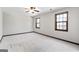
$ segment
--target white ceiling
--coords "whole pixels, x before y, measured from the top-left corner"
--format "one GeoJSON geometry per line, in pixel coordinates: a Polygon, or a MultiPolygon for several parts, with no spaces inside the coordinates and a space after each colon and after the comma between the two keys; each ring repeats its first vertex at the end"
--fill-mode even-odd
{"type": "Polygon", "coordinates": [[[56,7],[54,6],[59,7],[79,7],[78,4],[79,6],[79,1],[78,0],[74,1],[76,0],[0,0],[0,7],[25,7],[23,6],[34,4],[35,6],[42,7],[56,7]]]}
{"type": "MultiPolygon", "coordinates": [[[[2,9],[3,9],[3,11],[5,12],[5,11],[10,12],[11,11],[11,12],[15,12],[23,15],[26,15],[26,16],[34,16],[39,14],[46,13],[46,12],[50,12],[50,9],[52,9],[52,11],[61,8],[61,7],[38,7],[40,11],[40,12],[33,15],[33,14],[27,13],[27,12],[25,12],[25,9],[23,7],[3,7],[2,9]]],[[[62,8],[63,8],[63,7],[62,8]]]]}
{"type": "MultiPolygon", "coordinates": [[[[50,12],[57,9],[64,8],[62,7],[38,7],[40,11],[39,13],[35,14],[36,15],[44,13],[50,12]],[[50,11],[50,9],[51,9],[51,10],[50,11]]],[[[33,14],[33,16],[34,16],[34,15],[33,14]]]]}
{"type": "Polygon", "coordinates": [[[33,16],[44,13],[49,12],[51,8],[53,10],[57,8],[55,7],[38,7],[38,8],[40,12],[39,12],[35,14],[31,14],[29,15],[33,16]]]}
{"type": "Polygon", "coordinates": [[[41,11],[40,12],[35,14],[31,14],[26,12],[27,15],[31,16],[35,16],[36,15],[45,13],[50,12],[54,10],[63,8],[65,7],[39,7],[37,8],[41,11]],[[50,11],[50,9],[51,9],[51,10],[50,11]]]}

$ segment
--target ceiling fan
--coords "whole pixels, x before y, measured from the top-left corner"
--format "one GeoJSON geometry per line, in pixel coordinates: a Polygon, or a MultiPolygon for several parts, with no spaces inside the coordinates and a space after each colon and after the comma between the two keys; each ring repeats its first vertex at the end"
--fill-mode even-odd
{"type": "Polygon", "coordinates": [[[36,13],[40,12],[38,8],[36,7],[28,7],[30,8],[25,8],[25,12],[29,12],[33,14],[36,13]]]}

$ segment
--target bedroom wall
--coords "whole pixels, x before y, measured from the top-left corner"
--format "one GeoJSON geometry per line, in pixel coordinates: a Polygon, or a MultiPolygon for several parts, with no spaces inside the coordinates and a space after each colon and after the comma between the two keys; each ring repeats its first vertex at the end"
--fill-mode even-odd
{"type": "Polygon", "coordinates": [[[2,19],[3,15],[2,17],[2,11],[0,7],[0,41],[3,34],[3,32],[2,27],[3,29],[2,25],[3,21],[2,23],[3,17],[2,19]]]}
{"type": "Polygon", "coordinates": [[[79,8],[75,7],[71,7],[73,8],[65,8],[57,10],[51,12],[38,15],[34,17],[33,16],[34,24],[34,29],[33,27],[34,31],[45,34],[59,38],[63,38],[62,39],[74,42],[79,43],[79,8]],[[67,17],[69,18],[68,23],[68,32],[60,31],[55,31],[55,14],[58,13],[63,12],[67,11],[68,11],[69,16],[67,17]],[[40,29],[36,29],[35,26],[35,18],[38,18],[39,16],[41,20],[39,21],[41,22],[40,25],[41,26],[40,29]]]}
{"type": "Polygon", "coordinates": [[[3,16],[4,14],[3,19],[3,33],[4,35],[13,34],[26,32],[33,31],[32,26],[32,18],[31,17],[27,15],[26,17],[26,15],[24,11],[25,10],[20,10],[24,8],[14,7],[4,7],[3,10],[3,16]]]}

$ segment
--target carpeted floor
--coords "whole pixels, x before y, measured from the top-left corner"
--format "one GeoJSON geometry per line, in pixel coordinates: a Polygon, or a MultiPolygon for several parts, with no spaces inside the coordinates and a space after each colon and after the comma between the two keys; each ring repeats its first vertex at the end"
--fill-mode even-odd
{"type": "Polygon", "coordinates": [[[79,50],[79,46],[71,43],[66,42],[52,38],[44,36],[39,34],[33,33],[29,33],[27,34],[23,34],[19,35],[9,36],[3,38],[2,42],[0,42],[0,49],[8,49],[9,52],[78,52],[79,50]]]}

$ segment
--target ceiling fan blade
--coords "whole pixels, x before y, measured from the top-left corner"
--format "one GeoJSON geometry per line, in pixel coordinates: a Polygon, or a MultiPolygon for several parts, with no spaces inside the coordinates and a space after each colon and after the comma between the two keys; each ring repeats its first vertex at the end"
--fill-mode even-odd
{"type": "Polygon", "coordinates": [[[36,12],[41,12],[38,10],[33,10],[36,12]]]}
{"type": "Polygon", "coordinates": [[[27,8],[25,8],[25,12],[29,12],[29,9],[27,8]]]}
{"type": "Polygon", "coordinates": [[[28,12],[30,11],[26,11],[24,12],[28,12]]]}
{"type": "Polygon", "coordinates": [[[30,7],[31,10],[35,9],[37,7],[30,7]]]}

